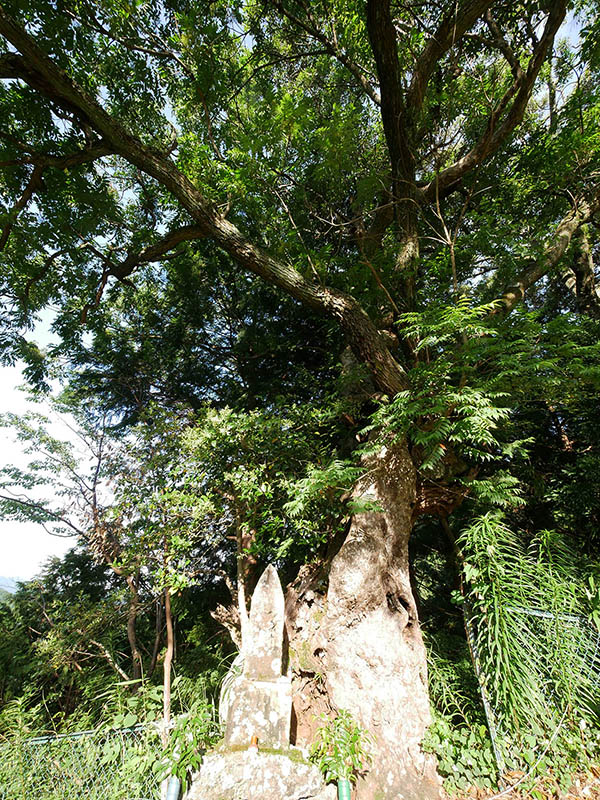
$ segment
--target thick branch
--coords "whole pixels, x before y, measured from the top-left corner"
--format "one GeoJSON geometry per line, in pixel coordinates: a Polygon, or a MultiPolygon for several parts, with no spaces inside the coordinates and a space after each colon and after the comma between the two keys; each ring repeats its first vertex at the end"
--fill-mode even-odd
{"type": "Polygon", "coordinates": [[[88,143],[84,148],[71,153],[57,156],[35,150],[4,131],[0,130],[0,139],[7,142],[24,154],[10,163],[17,164],[32,164],[44,167],[53,167],[59,169],[67,169],[96,160],[106,155],[111,155],[114,151],[102,140],[88,143]]]}
{"type": "Polygon", "coordinates": [[[522,120],[536,79],[549,49],[552,45],[556,33],[565,17],[566,9],[566,0],[558,0],[550,5],[550,11],[542,37],[534,50],[526,71],[522,72],[502,98],[488,119],[485,132],[478,143],[464,156],[438,174],[435,179],[422,189],[424,198],[429,202],[434,202],[438,192],[443,193],[451,186],[457,184],[462,177],[480,164],[499,149],[522,120]],[[512,100],[512,104],[502,120],[503,114],[512,100]]]}
{"type": "MultiPolygon", "coordinates": [[[[381,115],[392,168],[392,175],[394,182],[394,193],[398,194],[398,181],[404,179],[412,180],[414,172],[414,161],[409,145],[406,125],[403,93],[397,47],[396,30],[392,19],[389,0],[367,0],[367,29],[377,68],[381,92],[381,115]]],[[[403,196],[406,191],[400,191],[403,196]]]]}
{"type": "Polygon", "coordinates": [[[91,147],[62,156],[54,156],[37,152],[33,152],[28,156],[22,159],[23,163],[29,162],[46,167],[51,167],[59,169],[71,169],[74,167],[97,160],[104,156],[113,154],[114,150],[105,143],[101,141],[91,147]]]}
{"type": "Polygon", "coordinates": [[[237,604],[232,604],[226,607],[219,603],[215,609],[209,612],[212,618],[221,625],[228,631],[235,646],[240,650],[242,646],[241,629],[239,614],[239,609],[237,604]]]}
{"type": "Polygon", "coordinates": [[[504,38],[497,24],[494,19],[489,7],[485,14],[485,18],[486,24],[493,38],[493,42],[504,56],[511,69],[513,76],[517,81],[523,79],[523,71],[519,60],[507,41],[504,38]]]}
{"type": "Polygon", "coordinates": [[[17,55],[12,53],[0,53],[0,79],[18,79],[21,75],[20,68],[23,60],[17,55]]]}
{"type": "Polygon", "coordinates": [[[412,308],[414,296],[415,278],[419,248],[417,225],[417,189],[415,179],[415,163],[413,149],[414,130],[411,120],[405,111],[395,26],[392,19],[389,0],[367,0],[367,29],[372,50],[375,58],[381,89],[381,115],[391,163],[393,198],[395,202],[394,210],[399,229],[399,249],[396,261],[397,285],[396,290],[402,295],[407,308],[412,308]]]}
{"type": "Polygon", "coordinates": [[[407,386],[406,373],[391,355],[382,336],[360,304],[350,295],[335,289],[311,283],[305,279],[292,267],[282,262],[276,261],[261,249],[251,243],[227,220],[222,220],[218,235],[214,237],[231,256],[249,270],[282,289],[306,305],[336,320],[346,335],[356,357],[369,368],[379,389],[392,396],[407,386]]]}
{"type": "MultiPolygon", "coordinates": [[[[50,167],[61,169],[68,169],[97,159],[112,152],[102,141],[84,150],[62,156],[54,156],[30,150],[20,143],[15,141],[16,146],[28,153],[24,156],[12,162],[6,162],[5,165],[21,165],[30,164],[34,165],[28,184],[19,199],[9,213],[9,219],[0,235],[0,252],[5,248],[12,229],[19,215],[26,207],[31,200],[34,193],[43,188],[42,176],[45,168],[50,167]]],[[[12,141],[11,137],[0,132],[0,138],[12,141]]],[[[26,295],[31,284],[31,280],[27,286],[26,295]]]]}
{"type": "MultiPolygon", "coordinates": [[[[14,53],[7,53],[0,56],[0,79],[21,79],[33,88],[61,105],[63,109],[83,117],[82,121],[87,122],[86,114],[82,114],[76,103],[71,102],[68,97],[64,96],[57,97],[51,82],[42,70],[37,69],[35,65],[21,55],[14,53]]],[[[20,28],[0,6],[0,33],[24,54],[26,54],[15,41],[22,39],[31,41],[34,48],[40,55],[44,56],[43,52],[28,37],[25,31],[20,28]]],[[[60,70],[53,65],[54,69],[63,74],[60,70]]]]}
{"type": "Polygon", "coordinates": [[[445,17],[420,56],[415,67],[406,100],[407,109],[412,112],[416,112],[422,107],[428,83],[441,57],[454,46],[473,25],[476,21],[492,4],[493,0],[467,0],[454,8],[452,12],[445,17]]]}
{"type": "Polygon", "coordinates": [[[169,233],[157,242],[136,253],[129,253],[124,261],[110,269],[109,274],[121,280],[130,275],[139,264],[157,261],[181,242],[205,238],[206,234],[202,227],[190,225],[178,229],[169,233]]]}
{"type": "Polygon", "coordinates": [[[34,193],[40,189],[42,185],[42,179],[43,167],[39,165],[34,167],[27,185],[19,199],[9,213],[9,219],[4,227],[0,236],[0,252],[3,250],[7,243],[12,229],[20,213],[29,203],[34,193]]]}
{"type": "Polygon", "coordinates": [[[385,233],[394,220],[394,204],[391,193],[386,193],[380,206],[377,207],[372,214],[372,219],[371,224],[367,227],[361,224],[357,231],[356,236],[361,252],[368,258],[372,258],[380,249],[385,233]]]}
{"type": "Polygon", "coordinates": [[[582,312],[596,319],[600,319],[600,297],[596,283],[592,251],[586,226],[583,225],[577,235],[577,246],[572,265],[566,268],[562,276],[564,283],[574,296],[578,307],[582,312]]]}
{"type": "Polygon", "coordinates": [[[174,196],[195,221],[203,235],[211,238],[241,266],[272,284],[279,287],[304,304],[336,320],[345,332],[356,355],[370,370],[380,390],[392,395],[406,386],[406,373],[390,354],[384,340],[370,318],[354,298],[340,291],[311,283],[290,265],[276,260],[260,247],[249,241],[236,226],[222,216],[165,154],[144,144],[132,135],[91,97],[75,84],[63,70],[59,69],[22,28],[0,6],[0,31],[27,59],[27,75],[33,75],[31,86],[45,85],[44,93],[50,95],[55,101],[77,109],[115,152],[155,179],[174,196]]]}
{"type": "Polygon", "coordinates": [[[501,312],[507,314],[523,299],[527,290],[556,266],[567,250],[575,233],[596,213],[600,210],[600,189],[591,200],[580,199],[575,206],[561,221],[558,225],[551,240],[547,243],[542,257],[537,261],[533,262],[522,271],[516,282],[505,291],[501,298],[504,305],[499,308],[501,312]]]}
{"type": "Polygon", "coordinates": [[[171,232],[157,242],[136,253],[129,253],[126,259],[117,265],[103,252],[87,241],[82,245],[87,247],[99,257],[105,264],[93,303],[86,303],[82,310],[80,320],[82,324],[86,323],[90,310],[99,306],[108,281],[109,277],[116,277],[119,281],[132,285],[127,279],[140,264],[157,261],[175,247],[182,242],[196,239],[205,238],[205,233],[201,227],[189,225],[171,232]]]}

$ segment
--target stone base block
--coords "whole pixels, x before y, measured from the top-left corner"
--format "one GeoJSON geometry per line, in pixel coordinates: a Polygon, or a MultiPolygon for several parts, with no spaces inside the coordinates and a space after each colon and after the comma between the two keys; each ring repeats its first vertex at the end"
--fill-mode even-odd
{"type": "Polygon", "coordinates": [[[278,753],[243,751],[232,751],[214,752],[207,755],[184,800],[269,800],[335,800],[336,790],[334,786],[325,786],[320,771],[313,765],[305,761],[299,750],[291,749],[278,753]]]}
{"type": "Polygon", "coordinates": [[[290,738],[291,708],[291,679],[283,676],[275,681],[262,681],[250,680],[242,675],[232,683],[230,694],[231,699],[227,716],[225,744],[229,747],[240,746],[245,747],[249,746],[252,736],[258,736],[259,747],[288,749],[290,738]]]}

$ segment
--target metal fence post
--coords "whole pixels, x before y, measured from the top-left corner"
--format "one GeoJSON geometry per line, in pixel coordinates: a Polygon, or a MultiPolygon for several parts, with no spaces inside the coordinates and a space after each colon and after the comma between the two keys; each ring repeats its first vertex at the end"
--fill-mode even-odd
{"type": "Polygon", "coordinates": [[[181,781],[176,776],[171,776],[168,783],[166,796],[166,800],[179,800],[180,791],[181,787],[181,781]]]}

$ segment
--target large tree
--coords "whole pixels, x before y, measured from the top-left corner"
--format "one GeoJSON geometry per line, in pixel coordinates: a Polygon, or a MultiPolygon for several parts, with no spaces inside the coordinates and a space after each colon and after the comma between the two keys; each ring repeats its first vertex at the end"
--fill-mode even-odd
{"type": "MultiPolygon", "coordinates": [[[[2,332],[8,357],[27,357],[34,378],[40,371],[40,354],[22,333],[45,305],[55,308],[59,356],[73,359],[130,409],[150,395],[195,401],[233,392],[237,381],[258,404],[260,391],[250,377],[256,353],[240,348],[239,331],[253,322],[266,329],[280,385],[311,394],[305,383],[287,377],[297,369],[300,330],[313,345],[345,341],[346,388],[364,412],[378,406],[354,499],[367,501],[320,572],[305,571],[288,593],[288,630],[292,650],[304,652],[320,680],[305,686],[296,708],[299,735],[310,729],[311,715],[319,703],[348,708],[377,738],[377,757],[359,792],[361,798],[437,793],[434,764],[418,746],[429,720],[425,656],[409,568],[408,543],[415,520],[424,513],[446,516],[470,493],[469,484],[496,450],[493,426],[509,413],[492,402],[510,386],[518,399],[521,377],[499,357],[498,335],[515,357],[544,360],[546,325],[573,312],[596,319],[600,308],[594,275],[595,217],[599,208],[597,126],[597,28],[592,17],[580,42],[566,1],[509,3],[480,0],[414,3],[271,0],[255,3],[191,0],[53,3],[37,0],[23,10],[15,1],[0,6],[0,105],[0,160],[5,207],[0,232],[3,295],[2,332]],[[523,302],[544,311],[536,333],[521,327],[523,302]],[[178,364],[170,376],[155,367],[178,364]]],[[[312,355],[302,366],[320,380],[332,373],[327,355],[312,355]]],[[[524,384],[539,395],[544,390],[532,379],[524,384]]]]}

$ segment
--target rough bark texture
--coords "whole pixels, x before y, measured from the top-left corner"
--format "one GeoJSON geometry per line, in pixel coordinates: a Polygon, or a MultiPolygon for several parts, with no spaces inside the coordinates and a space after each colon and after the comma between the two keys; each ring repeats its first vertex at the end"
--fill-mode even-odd
{"type": "Polygon", "coordinates": [[[588,315],[595,319],[600,319],[600,296],[596,285],[594,261],[587,226],[583,224],[578,232],[576,246],[572,263],[563,269],[562,278],[569,291],[574,295],[577,307],[580,312],[588,315]]]}
{"type": "Polygon", "coordinates": [[[322,575],[304,573],[288,592],[288,626],[291,661],[295,677],[295,731],[298,744],[308,742],[315,727],[314,714],[329,708],[345,708],[376,738],[373,768],[357,782],[357,799],[370,800],[438,797],[440,789],[433,758],[423,753],[419,745],[430,719],[427,685],[426,656],[409,579],[408,546],[416,484],[415,469],[404,444],[395,444],[383,450],[355,491],[357,497],[377,501],[385,511],[355,514],[344,544],[331,562],[326,593],[322,575]]]}
{"type": "Polygon", "coordinates": [[[517,304],[522,301],[525,296],[526,291],[557,266],[567,251],[573,238],[578,232],[600,209],[600,190],[597,190],[590,198],[581,197],[575,202],[573,207],[563,218],[555,228],[544,249],[542,257],[532,262],[521,272],[516,282],[505,291],[501,299],[504,305],[498,309],[505,314],[510,313],[517,304]]]}

